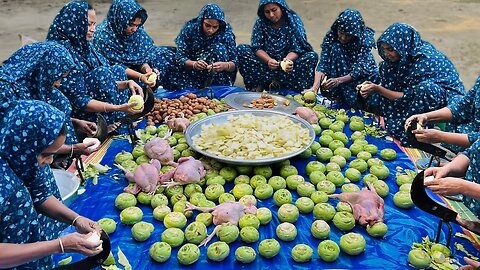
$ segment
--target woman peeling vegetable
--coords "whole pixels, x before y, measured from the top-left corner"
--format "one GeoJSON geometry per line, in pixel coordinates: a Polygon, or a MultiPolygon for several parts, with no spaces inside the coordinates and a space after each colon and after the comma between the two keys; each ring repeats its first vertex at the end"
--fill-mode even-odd
{"type": "MultiPolygon", "coordinates": [[[[156,46],[151,38],[146,32],[143,26],[148,17],[146,10],[133,0],[113,0],[106,19],[100,24],[93,40],[93,44],[98,51],[112,64],[120,64],[144,74],[152,81],[155,81],[166,89],[172,89],[173,86],[168,82],[172,72],[174,53],[170,48],[156,46]],[[152,73],[159,75],[155,80],[149,78],[152,73]]],[[[142,76],[140,79],[143,83],[149,85],[142,76]]]]}
{"type": "MultiPolygon", "coordinates": [[[[96,113],[103,113],[108,124],[112,124],[126,113],[130,114],[140,112],[132,108],[137,104],[127,102],[129,96],[128,91],[118,91],[128,89],[134,94],[143,95],[143,91],[139,85],[132,80],[126,80],[126,74],[135,75],[139,78],[140,73],[126,70],[126,66],[120,65],[110,66],[108,61],[92,47],[90,41],[94,36],[96,20],[95,10],[83,1],[75,1],[65,5],[56,16],[49,30],[46,40],[58,42],[68,50],[74,60],[75,67],[67,76],[60,89],[71,102],[73,109],[73,116],[90,121],[96,121],[96,113]]],[[[110,129],[116,129],[113,124],[110,129]]]]}
{"type": "Polygon", "coordinates": [[[357,89],[366,103],[366,110],[374,112],[384,116],[386,130],[403,144],[407,145],[407,138],[403,125],[408,116],[435,110],[452,103],[461,98],[465,93],[465,89],[453,64],[446,56],[429,43],[422,40],[419,33],[410,25],[399,23],[395,23],[386,29],[377,42],[378,52],[384,61],[380,65],[381,84],[370,83],[357,86],[357,89]]]}
{"type": "Polygon", "coordinates": [[[288,7],[287,3],[283,0],[260,0],[257,15],[258,15],[254,26],[251,39],[251,45],[245,45],[243,44],[238,46],[239,70],[244,79],[246,89],[252,91],[257,91],[268,90],[275,87],[285,89],[290,89],[299,92],[311,86],[313,82],[314,72],[318,60],[318,56],[308,42],[303,23],[298,15],[288,7]]]}
{"type": "Polygon", "coordinates": [[[79,215],[64,205],[56,198],[59,193],[49,164],[53,161],[53,156],[65,140],[66,129],[64,125],[65,115],[53,107],[41,101],[27,100],[21,100],[12,105],[6,113],[1,124],[0,141],[0,229],[0,268],[31,269],[51,269],[53,265],[51,255],[58,253],[75,252],[90,256],[100,253],[102,241],[89,242],[87,238],[100,231],[98,224],[87,218],[79,215]],[[73,225],[79,233],[73,233],[60,237],[51,231],[55,221],[73,225]]]}
{"type": "Polygon", "coordinates": [[[323,89],[322,94],[348,107],[357,108],[356,100],[358,95],[355,87],[365,81],[378,82],[379,78],[378,68],[373,57],[371,50],[375,47],[374,32],[371,28],[367,27],[359,11],[351,9],[347,9],[339,14],[337,18],[323,39],[320,61],[315,73],[315,81],[310,89],[317,93],[319,89],[323,89]]]}
{"type": "Polygon", "coordinates": [[[475,120],[480,119],[480,76],[471,90],[470,89],[464,97],[458,101],[438,110],[433,111],[421,114],[414,115],[408,118],[405,123],[405,130],[415,118],[422,127],[431,124],[443,122],[450,122],[455,125],[460,125],[457,132],[447,132],[434,129],[427,129],[415,130],[413,131],[418,141],[432,144],[435,143],[445,143],[457,146],[463,150],[471,146],[474,142],[480,138],[480,123],[475,120]]]}
{"type": "Polygon", "coordinates": [[[28,45],[21,48],[5,61],[0,69],[0,121],[3,119],[5,111],[14,102],[20,100],[34,99],[43,101],[57,108],[68,116],[66,123],[67,128],[66,145],[62,146],[57,153],[60,154],[70,155],[73,149],[75,154],[81,154],[88,155],[96,149],[89,149],[90,144],[78,143],[76,132],[92,135],[95,133],[96,127],[95,123],[75,118],[69,118],[72,110],[70,102],[58,89],[60,85],[60,81],[68,74],[74,65],[74,63],[67,50],[62,46],[52,42],[40,42],[28,45]]]}
{"type": "Polygon", "coordinates": [[[179,70],[178,74],[172,79],[181,89],[187,87],[201,88],[212,85],[224,85],[231,86],[235,82],[237,62],[237,54],[234,34],[230,25],[226,20],[223,10],[217,4],[209,4],[204,6],[197,17],[187,22],[175,40],[177,46],[176,57],[176,63],[179,70]]]}

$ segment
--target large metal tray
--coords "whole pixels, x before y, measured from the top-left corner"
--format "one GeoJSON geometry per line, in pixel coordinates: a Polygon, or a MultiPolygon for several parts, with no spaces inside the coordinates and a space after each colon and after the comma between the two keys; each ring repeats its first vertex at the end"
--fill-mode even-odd
{"type": "Polygon", "coordinates": [[[185,133],[187,144],[197,152],[203,155],[225,163],[237,165],[266,165],[279,162],[291,158],[300,154],[311,146],[315,138],[315,132],[312,126],[306,121],[293,115],[269,110],[240,110],[236,111],[232,111],[224,112],[209,116],[190,124],[185,133]],[[295,152],[280,157],[259,159],[239,159],[220,157],[212,153],[203,150],[194,145],[192,140],[193,136],[200,134],[202,130],[202,126],[214,123],[217,124],[221,124],[227,122],[229,116],[236,116],[244,114],[252,114],[256,116],[266,116],[281,115],[286,116],[296,123],[300,123],[302,127],[308,129],[311,140],[305,147],[295,152]]]}
{"type": "MultiPolygon", "coordinates": [[[[225,103],[235,109],[240,110],[257,110],[257,108],[252,108],[246,107],[243,105],[249,105],[253,99],[254,100],[259,99],[263,93],[257,92],[237,92],[227,95],[224,99],[225,103]]],[[[261,110],[265,110],[283,112],[289,114],[293,114],[297,108],[302,105],[293,99],[289,99],[283,96],[279,95],[271,94],[267,94],[274,98],[278,103],[275,107],[267,109],[267,108],[261,110]],[[285,100],[289,102],[289,105],[284,105],[285,100]]]]}

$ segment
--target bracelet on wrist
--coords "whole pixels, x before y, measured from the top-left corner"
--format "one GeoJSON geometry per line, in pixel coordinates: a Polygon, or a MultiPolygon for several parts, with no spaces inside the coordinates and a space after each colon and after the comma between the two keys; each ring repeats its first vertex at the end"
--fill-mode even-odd
{"type": "Polygon", "coordinates": [[[78,216],[74,218],[71,224],[73,226],[75,226],[75,222],[80,218],[83,216],[79,215],[78,216]]]}
{"type": "Polygon", "coordinates": [[[64,248],[63,243],[60,237],[58,238],[56,239],[58,239],[61,251],[62,254],[66,253],[65,252],[64,248]]]}
{"type": "Polygon", "coordinates": [[[74,153],[74,146],[72,143],[71,145],[70,158],[72,158],[74,153]]]}

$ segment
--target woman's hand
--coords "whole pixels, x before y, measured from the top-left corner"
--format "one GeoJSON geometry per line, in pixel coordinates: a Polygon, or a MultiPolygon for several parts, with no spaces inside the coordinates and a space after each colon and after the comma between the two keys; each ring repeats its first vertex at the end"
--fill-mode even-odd
{"type": "Polygon", "coordinates": [[[81,216],[76,219],[74,224],[75,228],[79,233],[86,234],[92,232],[96,232],[100,234],[101,230],[101,229],[98,223],[86,217],[82,216],[81,216]]]}
{"type": "Polygon", "coordinates": [[[272,58],[270,58],[267,63],[268,67],[272,70],[275,70],[279,68],[280,62],[272,58]]]}
{"type": "Polygon", "coordinates": [[[412,132],[415,136],[418,141],[421,142],[428,143],[430,144],[443,142],[442,137],[443,132],[439,130],[435,129],[423,129],[421,130],[413,130],[412,132]]]}
{"type": "Polygon", "coordinates": [[[364,99],[371,95],[373,93],[377,91],[377,89],[378,85],[367,81],[360,85],[358,85],[356,89],[360,92],[361,95],[364,99]]]}
{"type": "Polygon", "coordinates": [[[154,87],[156,83],[156,81],[149,81],[148,78],[155,72],[151,71],[144,74],[141,74],[139,78],[139,80],[145,84],[149,87],[154,87]]]}
{"type": "Polygon", "coordinates": [[[75,119],[74,121],[72,118],[72,122],[74,125],[75,129],[76,129],[80,132],[84,133],[88,136],[87,137],[93,136],[96,132],[97,126],[95,125],[97,124],[92,122],[79,119],[75,119]]]}
{"type": "MultiPolygon", "coordinates": [[[[413,115],[408,118],[407,119],[405,122],[404,127],[406,131],[408,127],[412,121],[416,119],[418,124],[422,126],[423,127],[427,125],[428,123],[428,117],[425,115],[427,114],[415,114],[417,115],[413,115]]],[[[415,128],[416,130],[416,127],[415,128]]]]}
{"type": "Polygon", "coordinates": [[[135,114],[139,113],[143,110],[143,106],[141,109],[137,110],[133,109],[137,104],[137,102],[132,102],[130,103],[126,103],[118,105],[115,106],[117,107],[116,111],[124,112],[128,114],[135,114]]]}
{"type": "Polygon", "coordinates": [[[133,80],[129,80],[128,83],[128,87],[131,91],[132,95],[136,94],[141,96],[144,97],[143,89],[134,81],[133,80]]]}
{"type": "Polygon", "coordinates": [[[426,169],[424,173],[424,177],[430,176],[434,176],[436,181],[437,180],[446,177],[449,173],[448,166],[444,166],[440,167],[431,167],[426,169]]]}
{"type": "Polygon", "coordinates": [[[338,87],[339,84],[340,86],[340,80],[339,82],[338,78],[330,78],[323,82],[322,83],[321,85],[322,89],[329,90],[333,88],[338,87]]]}
{"type": "Polygon", "coordinates": [[[90,149],[89,147],[94,145],[96,143],[93,141],[86,143],[78,143],[73,146],[74,148],[74,153],[78,155],[87,155],[87,156],[96,151],[98,149],[90,149]]]}
{"type": "Polygon", "coordinates": [[[85,234],[75,233],[71,233],[60,238],[63,245],[64,250],[66,253],[71,252],[80,253],[87,256],[92,256],[98,254],[103,250],[102,245],[103,241],[101,240],[95,242],[91,242],[87,240],[93,233],[85,234]]]}
{"type": "Polygon", "coordinates": [[[463,186],[465,180],[464,180],[460,178],[453,177],[437,178],[437,175],[435,179],[435,180],[424,182],[424,185],[435,193],[439,195],[447,196],[451,196],[464,193],[463,186]]]}
{"type": "Polygon", "coordinates": [[[199,61],[194,61],[193,65],[193,69],[199,71],[208,69],[208,63],[207,63],[203,60],[197,60],[199,61]]]}
{"type": "Polygon", "coordinates": [[[148,63],[144,63],[141,67],[140,69],[143,73],[147,74],[145,73],[149,73],[152,72],[152,68],[150,67],[148,63]]]}
{"type": "Polygon", "coordinates": [[[214,63],[210,65],[210,70],[212,70],[216,72],[220,72],[228,70],[229,64],[228,66],[228,62],[214,62],[214,63]]]}

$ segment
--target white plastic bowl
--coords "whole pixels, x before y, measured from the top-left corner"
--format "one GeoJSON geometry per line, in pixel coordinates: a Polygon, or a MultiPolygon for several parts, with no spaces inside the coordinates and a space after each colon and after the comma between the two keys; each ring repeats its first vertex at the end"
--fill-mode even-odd
{"type": "Polygon", "coordinates": [[[81,181],[74,174],[61,169],[52,169],[53,173],[63,201],[65,205],[69,205],[77,196],[77,191],[79,187],[81,181]]]}

